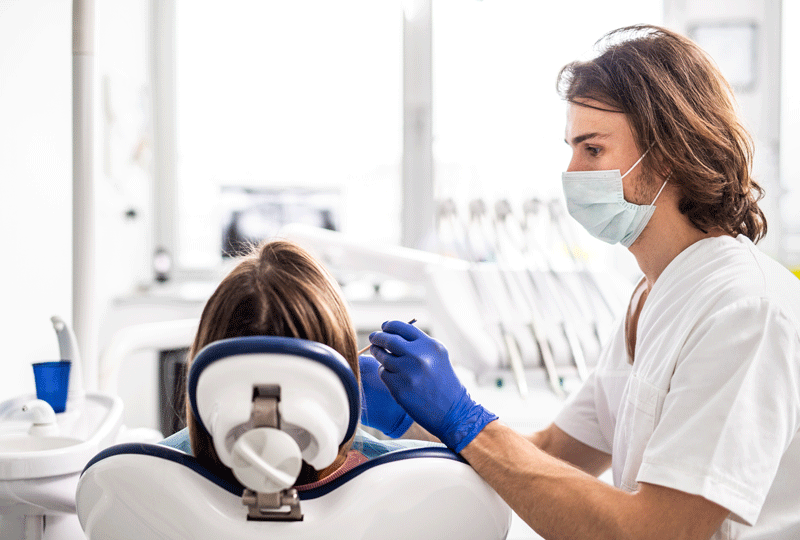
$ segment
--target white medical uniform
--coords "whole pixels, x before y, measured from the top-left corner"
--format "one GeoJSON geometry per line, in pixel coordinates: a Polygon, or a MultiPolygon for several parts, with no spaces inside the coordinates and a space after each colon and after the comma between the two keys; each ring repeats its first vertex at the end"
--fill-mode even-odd
{"type": "Polygon", "coordinates": [[[596,369],[554,421],[563,431],[581,442],[612,455],[613,484],[626,491],[634,491],[642,481],[702,496],[732,512],[712,539],[779,539],[800,538],[800,287],[800,280],[761,252],[746,237],[723,236],[698,241],[675,258],[656,281],[645,302],[638,323],[633,366],[627,354],[624,317],[602,354],[596,369]]]}

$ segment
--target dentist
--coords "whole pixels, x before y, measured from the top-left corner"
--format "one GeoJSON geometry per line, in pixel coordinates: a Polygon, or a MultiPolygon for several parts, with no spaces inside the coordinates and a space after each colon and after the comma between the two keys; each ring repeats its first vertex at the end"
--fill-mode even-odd
{"type": "Polygon", "coordinates": [[[800,281],[753,246],[767,231],[766,220],[757,203],[764,192],[751,177],[752,142],[737,117],[731,89],[705,54],[692,41],[660,27],[636,26],[609,33],[596,59],[568,64],[558,76],[558,90],[568,104],[566,139],[573,155],[562,181],[569,213],[594,236],[630,249],[643,272],[627,310],[600,356],[597,367],[548,428],[528,436],[513,431],[472,399],[455,375],[445,347],[412,325],[392,320],[370,336],[372,357],[360,358],[369,425],[397,437],[415,422],[462,455],[532,528],[546,539],[660,539],[799,538],[800,530],[800,281]],[[612,467],[614,487],[595,478],[612,467]]]}

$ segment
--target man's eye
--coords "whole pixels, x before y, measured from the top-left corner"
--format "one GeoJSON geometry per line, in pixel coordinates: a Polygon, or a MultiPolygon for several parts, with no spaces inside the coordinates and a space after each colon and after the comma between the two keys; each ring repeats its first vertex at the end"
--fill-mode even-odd
{"type": "Polygon", "coordinates": [[[589,154],[595,158],[598,154],[599,156],[600,148],[592,146],[587,146],[586,149],[589,154]]]}

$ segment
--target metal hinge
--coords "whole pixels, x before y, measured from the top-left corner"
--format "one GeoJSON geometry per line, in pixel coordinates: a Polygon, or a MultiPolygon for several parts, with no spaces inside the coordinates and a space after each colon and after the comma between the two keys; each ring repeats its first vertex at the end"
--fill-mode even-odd
{"type": "Polygon", "coordinates": [[[289,488],[279,493],[257,493],[246,488],[243,495],[243,504],[249,508],[247,521],[303,521],[303,515],[300,508],[300,503],[297,490],[293,488],[289,488]]]}
{"type": "MultiPolygon", "coordinates": [[[[247,521],[303,521],[303,515],[300,508],[300,500],[296,489],[288,488],[276,493],[261,493],[245,488],[242,498],[242,504],[248,507],[247,521]]],[[[264,386],[254,386],[251,415],[248,427],[268,427],[280,429],[281,420],[277,405],[280,400],[280,387],[276,385],[268,385],[264,386]]]]}

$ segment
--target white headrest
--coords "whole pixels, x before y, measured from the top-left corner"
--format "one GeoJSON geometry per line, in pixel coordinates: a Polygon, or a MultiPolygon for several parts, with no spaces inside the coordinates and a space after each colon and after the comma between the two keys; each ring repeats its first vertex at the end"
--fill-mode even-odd
{"type": "Polygon", "coordinates": [[[336,351],[318,343],[297,339],[260,336],[219,341],[206,347],[196,356],[190,372],[188,390],[193,410],[201,425],[212,437],[215,449],[221,461],[232,470],[240,482],[257,492],[274,492],[292,486],[300,471],[301,458],[318,470],[328,467],[336,458],[340,445],[352,435],[359,413],[358,389],[351,368],[336,351]],[[254,426],[251,421],[255,388],[267,386],[279,387],[281,395],[277,406],[281,420],[280,431],[269,427],[254,426]]]}

